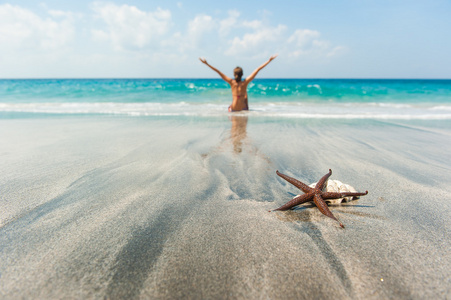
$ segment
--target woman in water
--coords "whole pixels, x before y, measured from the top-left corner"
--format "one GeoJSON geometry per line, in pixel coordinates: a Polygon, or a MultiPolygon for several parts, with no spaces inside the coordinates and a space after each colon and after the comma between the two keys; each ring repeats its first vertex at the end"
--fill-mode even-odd
{"type": "Polygon", "coordinates": [[[261,70],[273,60],[278,56],[274,55],[269,58],[269,60],[253,71],[251,75],[243,80],[242,81],[243,71],[241,67],[236,67],[234,70],[234,79],[230,78],[214,67],[207,63],[206,58],[199,58],[201,62],[205,64],[213,70],[218,73],[223,80],[230,84],[232,92],[233,99],[232,104],[228,107],[229,112],[232,112],[244,110],[249,110],[248,104],[247,87],[250,82],[256,77],[257,73],[261,70]]]}

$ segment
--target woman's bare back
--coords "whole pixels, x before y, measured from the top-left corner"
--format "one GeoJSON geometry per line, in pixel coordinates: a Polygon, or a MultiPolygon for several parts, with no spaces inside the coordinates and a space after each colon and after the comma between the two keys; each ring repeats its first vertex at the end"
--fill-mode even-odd
{"type": "Polygon", "coordinates": [[[238,82],[236,80],[232,80],[231,84],[232,96],[233,98],[232,103],[229,108],[233,111],[249,110],[248,109],[248,103],[247,88],[248,82],[246,82],[246,80],[238,82]]]}

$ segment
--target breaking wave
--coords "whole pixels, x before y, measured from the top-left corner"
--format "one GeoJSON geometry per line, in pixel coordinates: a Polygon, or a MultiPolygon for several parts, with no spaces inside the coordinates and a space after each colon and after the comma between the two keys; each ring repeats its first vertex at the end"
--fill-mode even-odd
{"type": "MultiPolygon", "coordinates": [[[[442,105],[436,106],[377,103],[360,104],[352,103],[329,103],[325,104],[311,103],[259,103],[252,105],[250,111],[239,113],[265,117],[284,118],[293,118],[340,119],[404,119],[437,120],[451,119],[451,106],[442,105]]],[[[229,115],[226,104],[204,104],[184,102],[172,103],[120,103],[112,102],[78,103],[73,102],[61,103],[49,103],[0,103],[0,112],[55,114],[84,114],[88,115],[97,114],[107,115],[140,116],[223,116],[229,115]]]]}

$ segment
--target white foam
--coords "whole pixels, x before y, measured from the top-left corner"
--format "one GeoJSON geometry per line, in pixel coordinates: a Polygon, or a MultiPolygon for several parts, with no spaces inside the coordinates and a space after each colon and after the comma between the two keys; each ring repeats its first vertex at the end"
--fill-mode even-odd
{"type": "Polygon", "coordinates": [[[368,103],[371,105],[380,107],[395,108],[409,108],[413,106],[409,104],[408,104],[390,103],[368,103]]]}
{"type": "Polygon", "coordinates": [[[451,106],[446,106],[443,105],[439,106],[435,106],[428,109],[430,110],[445,111],[451,111],[451,106]]]}
{"type": "MultiPolygon", "coordinates": [[[[326,103],[319,104],[298,102],[294,103],[282,102],[272,103],[257,103],[251,106],[251,111],[243,113],[267,117],[283,118],[328,119],[367,119],[440,120],[451,119],[451,106],[430,106],[430,107],[407,105],[367,103],[326,103]]],[[[82,103],[75,103],[0,103],[0,112],[12,112],[62,114],[101,114],[138,116],[222,116],[228,114],[227,110],[228,104],[220,104],[210,103],[206,104],[185,102],[171,103],[116,103],[112,102],[82,103]]]]}
{"type": "Polygon", "coordinates": [[[320,86],[321,85],[315,84],[311,85],[307,85],[308,88],[316,88],[320,94],[322,94],[322,90],[320,86]]]}

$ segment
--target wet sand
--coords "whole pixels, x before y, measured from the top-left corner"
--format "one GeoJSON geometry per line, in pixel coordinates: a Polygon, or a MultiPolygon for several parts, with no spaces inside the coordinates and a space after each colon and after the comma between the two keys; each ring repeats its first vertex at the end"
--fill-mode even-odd
{"type": "Polygon", "coordinates": [[[331,299],[445,299],[451,296],[451,260],[450,233],[451,197],[449,193],[451,162],[451,126],[445,122],[293,120],[273,122],[253,116],[238,116],[230,119],[85,117],[4,119],[0,122],[0,298],[5,299],[96,299],[100,298],[121,299],[331,299]],[[360,191],[368,190],[369,194],[355,201],[329,207],[346,228],[321,214],[318,209],[308,204],[289,212],[267,212],[289,201],[299,191],[275,175],[276,169],[309,184],[318,180],[330,169],[334,172],[330,178],[350,184],[360,191]]]}

